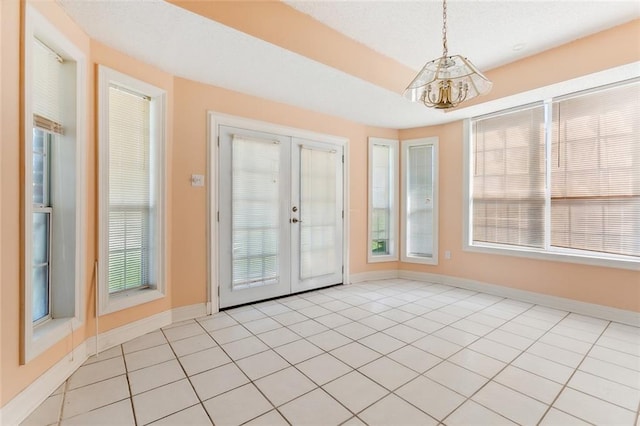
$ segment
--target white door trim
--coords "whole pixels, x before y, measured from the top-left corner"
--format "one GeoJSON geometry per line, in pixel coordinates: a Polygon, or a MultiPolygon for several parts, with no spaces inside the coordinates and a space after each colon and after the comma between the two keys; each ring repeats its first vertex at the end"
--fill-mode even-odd
{"type": "Polygon", "coordinates": [[[344,268],[342,281],[346,284],[349,273],[349,203],[349,139],[344,137],[319,133],[307,130],[291,127],[220,113],[213,111],[208,111],[208,137],[207,146],[208,150],[207,169],[208,176],[207,180],[208,192],[207,207],[208,227],[207,231],[208,237],[207,257],[208,261],[208,302],[211,313],[219,312],[219,260],[219,241],[218,237],[219,233],[217,215],[219,210],[218,201],[219,190],[218,167],[217,161],[219,156],[218,133],[219,126],[237,127],[255,131],[285,135],[293,137],[331,143],[342,146],[344,158],[343,199],[344,216],[343,261],[344,268]]]}

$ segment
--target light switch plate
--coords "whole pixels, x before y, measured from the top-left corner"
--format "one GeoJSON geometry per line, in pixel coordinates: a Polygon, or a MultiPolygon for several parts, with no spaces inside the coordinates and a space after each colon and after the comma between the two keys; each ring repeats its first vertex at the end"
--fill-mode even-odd
{"type": "Polygon", "coordinates": [[[204,185],[204,175],[194,174],[192,174],[191,177],[191,186],[194,187],[203,187],[204,185]]]}

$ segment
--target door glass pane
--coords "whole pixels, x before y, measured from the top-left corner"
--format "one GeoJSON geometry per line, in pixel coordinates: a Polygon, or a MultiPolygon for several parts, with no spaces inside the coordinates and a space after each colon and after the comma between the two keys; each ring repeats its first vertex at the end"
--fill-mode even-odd
{"type": "Polygon", "coordinates": [[[337,216],[336,171],[337,153],[333,151],[316,150],[302,147],[300,153],[300,198],[301,202],[300,211],[300,279],[306,279],[336,272],[336,249],[337,216]]]}
{"type": "Polygon", "coordinates": [[[264,139],[255,139],[234,135],[232,141],[232,289],[238,289],[253,286],[278,283],[279,279],[278,273],[279,269],[280,185],[280,146],[278,142],[264,139]]]}
{"type": "Polygon", "coordinates": [[[408,159],[407,206],[407,256],[432,257],[433,247],[433,147],[429,145],[411,146],[408,150],[408,159]]]}
{"type": "Polygon", "coordinates": [[[49,217],[49,213],[45,212],[38,212],[33,214],[32,237],[32,320],[37,321],[49,315],[49,217]]]}

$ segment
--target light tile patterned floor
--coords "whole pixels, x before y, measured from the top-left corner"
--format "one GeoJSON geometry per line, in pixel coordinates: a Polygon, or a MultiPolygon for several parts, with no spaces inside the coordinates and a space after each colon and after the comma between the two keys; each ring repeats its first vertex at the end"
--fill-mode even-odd
{"type": "Polygon", "coordinates": [[[339,286],[234,309],[166,327],[106,351],[88,360],[22,424],[29,425],[141,425],[152,424],[175,425],[308,425],[503,425],[558,425],[581,424],[638,426],[640,395],[640,329],[625,325],[453,287],[403,280],[385,280],[346,286],[339,286]]]}

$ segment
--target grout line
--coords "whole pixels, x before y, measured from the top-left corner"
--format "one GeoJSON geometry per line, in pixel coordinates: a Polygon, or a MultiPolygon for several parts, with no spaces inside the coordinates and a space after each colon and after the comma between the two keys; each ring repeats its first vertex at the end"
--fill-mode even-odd
{"type": "MultiPolygon", "coordinates": [[[[193,374],[193,376],[233,363],[242,373],[249,382],[223,392],[208,399],[212,399],[237,389],[248,384],[254,386],[263,397],[268,401],[272,408],[290,424],[292,423],[281,413],[280,408],[319,389],[344,408],[352,415],[345,422],[355,419],[362,420],[357,416],[389,396],[393,395],[431,417],[433,416],[406,400],[395,392],[421,377],[431,380],[458,394],[459,392],[426,376],[427,373],[445,362],[450,362],[451,357],[466,349],[504,364],[505,365],[489,378],[481,374],[485,383],[469,396],[461,395],[465,399],[441,420],[438,420],[439,424],[444,424],[445,420],[476,395],[490,383],[495,383],[517,393],[546,405],[546,409],[539,421],[543,420],[548,414],[555,403],[567,387],[569,383],[606,331],[614,323],[607,321],[604,328],[593,342],[578,341],[590,346],[584,354],[549,343],[545,343],[559,350],[567,351],[582,356],[581,360],[575,368],[564,364],[558,364],[572,370],[568,379],[561,383],[562,387],[550,404],[538,400],[530,395],[495,381],[496,377],[509,367],[524,354],[537,355],[527,352],[549,334],[556,334],[562,338],[566,337],[561,334],[553,333],[557,326],[567,327],[569,333],[573,330],[593,334],[592,331],[578,327],[571,323],[567,325],[565,320],[573,316],[572,312],[553,310],[559,312],[563,312],[564,316],[547,320],[539,317],[544,315],[526,315],[542,305],[520,302],[514,299],[497,296],[493,296],[478,303],[472,299],[488,295],[485,293],[463,289],[452,286],[420,282],[418,286],[411,280],[392,279],[365,282],[351,285],[317,289],[304,294],[308,296],[296,295],[291,299],[283,298],[283,302],[294,302],[300,299],[312,304],[301,308],[292,308],[278,300],[272,301],[285,307],[289,310],[271,315],[264,312],[258,307],[263,301],[257,302],[243,306],[243,310],[254,309],[264,317],[241,322],[228,312],[233,312],[234,307],[224,313],[237,323],[215,330],[209,331],[197,319],[182,321],[184,325],[197,324],[216,345],[225,355],[229,357],[230,361],[217,367],[193,374]],[[383,396],[370,403],[356,413],[347,407],[323,387],[353,372],[357,372],[378,385],[385,391],[383,396]],[[313,383],[313,388],[276,407],[255,383],[259,380],[277,374],[290,367],[305,377],[313,383]],[[250,335],[224,343],[225,345],[253,337],[266,345],[267,349],[237,359],[233,359],[211,333],[240,324],[250,335]],[[418,375],[391,391],[359,369],[378,361],[385,357],[418,375]],[[346,373],[334,378],[326,383],[319,385],[297,367],[299,365],[326,354],[350,367],[346,373]],[[236,362],[260,354],[271,351],[284,360],[287,366],[259,378],[254,382],[236,362]],[[423,372],[418,371],[394,360],[388,356],[409,346],[433,356],[439,361],[423,372]],[[353,343],[357,343],[376,353],[376,358],[355,368],[343,361],[331,352],[353,343]],[[487,336],[497,330],[519,336],[515,331],[502,329],[510,323],[525,331],[530,329],[541,334],[533,340],[527,332],[524,336],[532,342],[523,349],[516,348],[487,336]],[[299,341],[304,341],[320,349],[321,353],[294,364],[279,354],[275,349],[299,341]],[[461,346],[458,350],[444,358],[412,345],[418,341],[429,336],[438,337],[449,343],[461,346]],[[483,339],[505,346],[519,353],[508,362],[504,361],[470,348],[470,346],[483,339]],[[403,345],[392,351],[384,354],[362,343],[361,340],[380,333],[400,341],[403,345]],[[308,339],[328,331],[332,331],[346,338],[348,342],[326,351],[308,339]],[[262,339],[260,335],[276,330],[288,329],[300,338],[293,341],[272,346],[262,339]],[[475,322],[490,331],[479,335],[477,329],[472,333],[462,328],[466,321],[475,321],[472,317],[478,314],[487,315],[490,322],[496,321],[499,325],[492,325],[479,321],[475,322]],[[418,339],[413,339],[408,342],[386,332],[399,325],[403,325],[422,334],[418,339]],[[336,329],[344,325],[352,325],[365,326],[371,328],[373,332],[357,339],[351,337],[336,329]],[[269,319],[278,323],[278,328],[254,333],[245,326],[248,322],[269,319]],[[322,326],[324,330],[306,336],[290,328],[305,321],[311,321],[322,326]],[[465,344],[450,340],[450,336],[446,337],[441,337],[435,333],[448,328],[474,338],[465,344]],[[334,314],[340,315],[348,319],[348,323],[333,327],[327,327],[317,319],[334,314]],[[442,325],[438,329],[428,332],[412,326],[406,323],[417,318],[423,318],[435,325],[442,325]],[[307,319],[285,325],[274,317],[288,313],[297,313],[307,319]],[[361,321],[375,317],[390,320],[393,324],[382,328],[371,327],[361,321]],[[457,319],[445,324],[424,315],[440,312],[457,319]],[[308,308],[317,307],[327,309],[329,313],[312,317],[301,312],[308,308]],[[322,305],[335,302],[342,302],[349,306],[338,310],[334,310],[326,308],[322,305]],[[378,304],[386,307],[385,311],[375,312],[362,308],[362,305],[378,304]],[[367,315],[360,317],[355,314],[353,318],[340,313],[351,309],[356,313],[355,309],[364,311],[367,315]],[[426,304],[421,304],[416,302],[431,300],[443,305],[434,308],[426,304]],[[401,308],[416,304],[420,309],[405,310],[401,308]],[[402,316],[407,315],[406,319],[398,320],[398,316],[394,315],[395,310],[402,316]],[[377,295],[373,298],[361,296],[363,292],[377,295]],[[417,291],[411,300],[407,298],[409,294],[417,291]],[[379,301],[388,299],[393,306],[379,301]],[[427,311],[421,314],[414,313],[423,309],[427,311]],[[540,328],[543,323],[549,323],[548,327],[540,328]],[[531,318],[532,322],[521,321],[526,318],[531,318]],[[501,316],[492,315],[499,312],[501,316]],[[434,291],[428,292],[429,287],[434,291]],[[492,312],[492,308],[499,311],[492,312]],[[537,325],[532,327],[531,322],[537,325]]],[[[193,407],[199,404],[213,424],[213,419],[205,407],[195,388],[174,349],[172,343],[201,335],[183,337],[169,343],[164,329],[158,329],[167,342],[126,353],[130,354],[168,344],[175,358],[197,397],[198,403],[169,414],[163,418],[193,407]]],[[[129,400],[136,424],[137,424],[129,374],[124,351],[124,345],[119,345],[125,368],[125,373],[129,390],[129,400]]],[[[64,384],[62,403],[59,414],[58,425],[62,420],[65,400],[70,381],[66,380],[64,384]]],[[[469,368],[453,363],[458,367],[476,374],[480,374],[469,368]]],[[[493,412],[502,417],[507,418],[501,414],[475,401],[482,407],[493,412]]],[[[583,392],[586,394],[604,402],[618,407],[618,405],[583,392]]],[[[635,414],[636,424],[639,420],[640,409],[640,404],[635,414]]],[[[270,410],[244,422],[249,422],[270,412],[270,410]]],[[[173,381],[145,391],[145,392],[177,382],[173,381]]],[[[184,355],[188,356],[212,348],[206,348],[184,355]]],[[[531,374],[546,380],[551,380],[543,376],[524,370],[531,374]]],[[[557,362],[540,355],[539,357],[549,362],[557,362]]],[[[198,319],[204,320],[213,317],[209,315],[198,319]]],[[[147,368],[162,363],[156,363],[142,368],[147,368]]],[[[600,318],[588,316],[583,316],[587,318],[600,318]]],[[[613,351],[623,353],[614,349],[608,348],[613,351]]],[[[610,363],[607,359],[601,362],[610,363]]],[[[101,361],[116,358],[112,357],[101,361]]],[[[271,306],[266,304],[264,308],[271,306]]],[[[244,311],[238,311],[239,315],[244,311]]]]}
{"type": "Polygon", "coordinates": [[[125,369],[125,374],[127,382],[129,394],[129,399],[131,407],[134,420],[134,426],[138,424],[135,407],[133,403],[133,394],[131,389],[131,385],[129,375],[129,371],[127,367],[127,363],[126,358],[124,355],[124,350],[123,345],[119,345],[125,369]]]}
{"type": "MultiPolygon", "coordinates": [[[[592,344],[590,349],[584,354],[582,359],[578,365],[574,368],[571,374],[564,384],[560,391],[556,395],[552,402],[549,404],[547,409],[541,419],[542,421],[547,414],[553,406],[557,401],[560,396],[565,390],[573,377],[580,367],[584,362],[595,345],[597,341],[604,333],[611,323],[610,320],[605,327],[601,332],[598,338],[592,344]]],[[[576,415],[569,413],[569,414],[582,420],[586,420],[576,415]]],[[[603,399],[595,397],[601,400],[607,403],[603,399]]]]}

